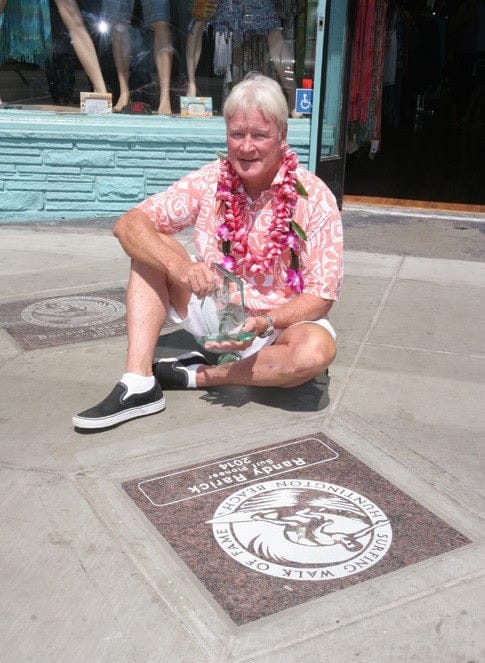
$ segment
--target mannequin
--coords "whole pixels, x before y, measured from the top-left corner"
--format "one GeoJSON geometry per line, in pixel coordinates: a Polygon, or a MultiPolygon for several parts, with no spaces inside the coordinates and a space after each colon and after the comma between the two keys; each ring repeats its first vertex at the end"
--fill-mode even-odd
{"type": "MultiPolygon", "coordinates": [[[[286,92],[290,117],[303,117],[294,110],[296,90],[294,71],[294,58],[288,43],[284,41],[281,28],[281,23],[274,4],[273,0],[219,0],[214,16],[210,19],[216,32],[227,35],[232,32],[241,44],[255,34],[266,34],[269,52],[280,81],[286,92]]],[[[194,96],[196,92],[195,72],[200,58],[202,43],[202,36],[207,21],[198,19],[195,15],[187,41],[187,73],[188,85],[187,96],[194,96]]]]}
{"type": "Polygon", "coordinates": [[[189,26],[189,30],[186,41],[186,47],[187,87],[187,96],[197,96],[197,88],[195,74],[201,56],[203,33],[209,19],[213,17],[217,4],[217,0],[194,0],[192,11],[192,19],[189,26]]]}
{"type": "MultiPolygon", "coordinates": [[[[145,23],[151,27],[154,33],[153,42],[154,59],[160,86],[160,96],[158,113],[162,115],[171,115],[170,84],[173,54],[172,37],[171,38],[169,0],[160,0],[156,4],[145,0],[141,1],[145,23]]],[[[118,76],[120,90],[120,94],[117,102],[113,109],[116,113],[120,111],[130,102],[129,76],[130,72],[131,48],[130,27],[134,4],[134,0],[121,0],[116,3],[112,1],[104,4],[109,6],[108,11],[113,22],[112,37],[113,55],[118,76]]]]}
{"type": "Polygon", "coordinates": [[[93,87],[94,92],[101,93],[106,93],[107,91],[94,45],[90,36],[86,28],[76,0],[54,0],[60,15],[70,34],[74,50],[81,64],[93,87]]]}
{"type": "Polygon", "coordinates": [[[267,37],[269,50],[272,61],[281,82],[286,91],[289,111],[290,116],[294,118],[302,118],[301,114],[295,111],[296,88],[294,70],[294,57],[290,50],[288,43],[284,41],[281,29],[275,29],[270,32],[267,37]]]}
{"type": "Polygon", "coordinates": [[[186,40],[186,56],[187,78],[187,96],[197,96],[196,73],[197,66],[200,60],[201,55],[203,34],[206,23],[204,20],[195,20],[192,24],[186,40]]]}

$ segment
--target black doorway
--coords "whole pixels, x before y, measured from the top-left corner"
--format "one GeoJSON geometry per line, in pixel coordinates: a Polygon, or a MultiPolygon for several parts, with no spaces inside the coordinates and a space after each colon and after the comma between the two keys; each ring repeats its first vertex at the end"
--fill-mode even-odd
{"type": "Polygon", "coordinates": [[[456,0],[447,2],[388,2],[387,40],[389,36],[389,22],[393,12],[398,12],[400,22],[398,63],[394,84],[383,84],[380,150],[374,155],[368,143],[358,144],[349,132],[344,193],[349,195],[474,204],[485,203],[483,158],[484,142],[485,74],[485,2],[481,0],[456,0]]]}

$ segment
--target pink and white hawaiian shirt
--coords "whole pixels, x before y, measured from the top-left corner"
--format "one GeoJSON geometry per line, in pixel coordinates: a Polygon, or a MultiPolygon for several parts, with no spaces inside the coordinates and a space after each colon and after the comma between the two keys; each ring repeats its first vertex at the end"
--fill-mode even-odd
{"type": "MultiPolygon", "coordinates": [[[[299,196],[294,216],[295,221],[306,231],[307,241],[301,243],[300,262],[304,283],[304,292],[329,300],[337,300],[342,277],[342,257],[343,251],[341,217],[333,195],[324,182],[305,169],[299,168],[296,175],[307,191],[308,197],[299,196]]],[[[220,166],[217,160],[182,178],[163,192],[155,194],[137,206],[152,220],[158,231],[167,234],[175,234],[190,226],[194,226],[194,238],[196,257],[210,265],[221,262],[223,256],[220,245],[216,237],[216,230],[222,222],[221,213],[217,214],[218,202],[215,197],[220,166]]],[[[285,283],[290,254],[288,249],[276,262],[272,274],[257,274],[243,273],[245,305],[249,311],[266,311],[283,304],[296,295],[285,283]]],[[[264,245],[272,217],[272,193],[270,188],[253,202],[248,196],[249,245],[253,251],[264,245]]],[[[281,173],[277,173],[272,186],[281,182],[281,173]]]]}

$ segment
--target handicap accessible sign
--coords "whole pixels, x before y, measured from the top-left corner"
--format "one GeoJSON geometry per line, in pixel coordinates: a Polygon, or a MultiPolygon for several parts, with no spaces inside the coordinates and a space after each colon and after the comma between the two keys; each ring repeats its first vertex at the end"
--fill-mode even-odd
{"type": "Polygon", "coordinates": [[[312,114],[313,96],[313,90],[311,89],[297,88],[296,93],[295,111],[299,113],[308,114],[312,114]]]}

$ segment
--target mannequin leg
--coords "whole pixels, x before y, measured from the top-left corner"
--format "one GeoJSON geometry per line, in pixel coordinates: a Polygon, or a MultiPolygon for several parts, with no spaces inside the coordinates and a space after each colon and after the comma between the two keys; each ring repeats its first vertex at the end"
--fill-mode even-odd
{"type": "Polygon", "coordinates": [[[126,23],[117,23],[113,26],[112,35],[112,44],[113,56],[117,72],[119,84],[119,97],[117,102],[113,109],[116,112],[120,111],[129,103],[130,99],[129,80],[131,53],[130,26],[126,23]]]}
{"type": "Polygon", "coordinates": [[[154,31],[154,58],[159,80],[160,88],[160,100],[158,113],[164,115],[172,115],[170,96],[170,83],[172,66],[173,50],[172,41],[169,22],[159,21],[151,25],[154,31]]]}
{"type": "Polygon", "coordinates": [[[76,0],[55,0],[60,15],[70,34],[73,46],[77,56],[85,72],[92,84],[95,92],[102,93],[106,93],[106,86],[103,77],[94,45],[86,28],[76,0]]]}
{"type": "Polygon", "coordinates": [[[280,29],[274,29],[268,35],[268,44],[270,55],[281,82],[286,91],[289,111],[289,115],[294,118],[301,118],[302,114],[295,112],[295,107],[296,87],[294,71],[294,58],[287,44],[283,39],[282,33],[280,29]]]}
{"type": "Polygon", "coordinates": [[[191,32],[187,35],[186,46],[187,74],[188,85],[187,90],[187,96],[197,96],[196,71],[201,56],[202,46],[202,41],[205,22],[201,20],[197,20],[194,24],[191,32]]]}

